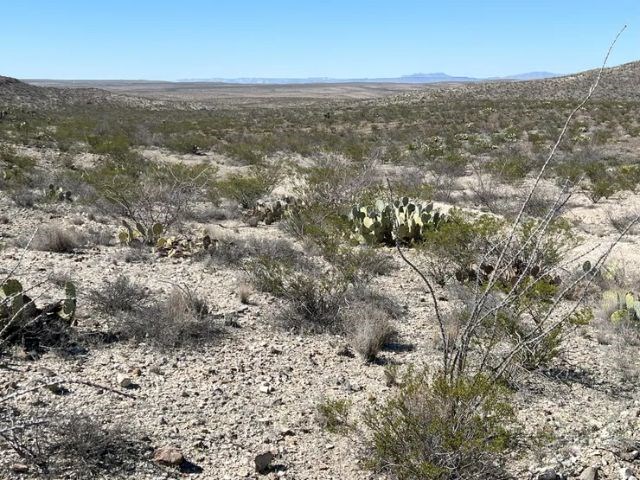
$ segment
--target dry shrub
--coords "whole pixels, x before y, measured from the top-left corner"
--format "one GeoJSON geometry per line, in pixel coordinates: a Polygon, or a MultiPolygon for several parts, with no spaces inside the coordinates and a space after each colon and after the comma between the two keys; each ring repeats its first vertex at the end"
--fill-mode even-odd
{"type": "Polygon", "coordinates": [[[251,300],[250,299],[253,292],[251,286],[243,282],[238,285],[238,295],[241,302],[241,303],[245,304],[249,304],[251,300]]]}
{"type": "Polygon", "coordinates": [[[393,340],[397,332],[391,324],[388,313],[377,307],[364,304],[356,304],[356,308],[350,308],[348,312],[344,315],[344,320],[347,326],[352,345],[357,352],[368,362],[373,362],[382,348],[393,340]]]}
{"type": "Polygon", "coordinates": [[[185,288],[175,287],[166,299],[156,301],[150,305],[133,311],[116,319],[115,327],[119,336],[137,341],[148,342],[160,348],[177,348],[198,345],[213,342],[222,335],[222,329],[215,321],[206,303],[185,288]]]}
{"type": "Polygon", "coordinates": [[[77,249],[81,247],[83,243],[81,236],[75,231],[69,230],[56,226],[47,226],[38,230],[32,241],[31,246],[35,250],[59,253],[72,253],[77,249]]]}
{"type": "Polygon", "coordinates": [[[100,311],[112,315],[122,313],[130,313],[144,308],[149,297],[149,292],[143,287],[131,282],[130,278],[124,275],[120,275],[114,282],[106,281],[101,288],[92,289],[89,293],[89,299],[100,311]]]}
{"type": "Polygon", "coordinates": [[[21,427],[11,429],[0,434],[0,446],[3,442],[24,462],[38,469],[40,473],[48,478],[102,478],[106,475],[111,476],[132,476],[141,464],[147,461],[149,448],[136,433],[130,431],[121,424],[106,426],[97,418],[91,415],[66,411],[51,413],[45,416],[25,418],[21,419],[21,427]]]}
{"type": "Polygon", "coordinates": [[[284,328],[292,331],[306,333],[341,333],[344,329],[341,315],[341,311],[345,304],[346,284],[338,282],[331,278],[323,279],[318,279],[310,275],[297,275],[282,286],[281,296],[288,300],[288,305],[275,315],[275,321],[284,328]]]}

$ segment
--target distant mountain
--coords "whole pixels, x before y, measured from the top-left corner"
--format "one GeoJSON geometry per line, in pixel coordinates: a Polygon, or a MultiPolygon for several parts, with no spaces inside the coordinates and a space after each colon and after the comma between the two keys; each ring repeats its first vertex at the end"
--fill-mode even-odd
{"type": "Polygon", "coordinates": [[[537,80],[557,77],[562,75],[549,72],[529,72],[525,73],[507,76],[508,77],[503,77],[503,79],[523,81],[528,80],[537,80]]]}
{"type": "Polygon", "coordinates": [[[445,73],[438,72],[436,73],[418,73],[396,77],[362,78],[339,79],[328,77],[290,78],[268,78],[260,77],[238,78],[204,78],[186,79],[178,80],[178,82],[207,82],[237,84],[306,84],[329,83],[405,83],[420,84],[443,83],[472,83],[490,80],[527,80],[552,78],[560,75],[548,72],[534,72],[512,75],[505,77],[479,78],[464,76],[451,76],[445,73]]]}

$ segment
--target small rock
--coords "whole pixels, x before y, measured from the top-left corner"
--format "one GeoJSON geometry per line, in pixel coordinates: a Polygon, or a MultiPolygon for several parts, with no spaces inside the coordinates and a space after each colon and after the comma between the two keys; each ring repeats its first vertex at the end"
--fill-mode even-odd
{"type": "Polygon", "coordinates": [[[271,468],[271,463],[275,456],[272,452],[269,451],[258,455],[254,458],[256,472],[261,473],[259,474],[264,474],[268,473],[271,468]]]}
{"type": "Polygon", "coordinates": [[[259,388],[259,392],[267,394],[273,392],[273,387],[267,384],[262,384],[259,388]]]}
{"type": "Polygon", "coordinates": [[[164,465],[177,466],[181,465],[185,460],[185,459],[182,453],[177,447],[163,447],[157,448],[154,452],[153,456],[153,460],[164,465]]]}
{"type": "Polygon", "coordinates": [[[15,463],[10,466],[11,470],[15,473],[21,474],[28,473],[29,469],[28,465],[27,465],[23,463],[15,463]]]}
{"type": "Polygon", "coordinates": [[[621,467],[619,471],[619,478],[622,480],[629,480],[633,478],[634,478],[634,471],[627,467],[621,467]]]}
{"type": "Polygon", "coordinates": [[[537,476],[537,480],[560,480],[561,477],[556,473],[555,469],[551,468],[546,468],[537,476]]]}
{"type": "Polygon", "coordinates": [[[597,480],[598,478],[598,470],[594,467],[587,467],[580,475],[579,480],[597,480]]]}
{"type": "Polygon", "coordinates": [[[123,374],[119,374],[116,378],[116,381],[119,386],[123,388],[131,388],[133,384],[131,378],[123,374]]]}

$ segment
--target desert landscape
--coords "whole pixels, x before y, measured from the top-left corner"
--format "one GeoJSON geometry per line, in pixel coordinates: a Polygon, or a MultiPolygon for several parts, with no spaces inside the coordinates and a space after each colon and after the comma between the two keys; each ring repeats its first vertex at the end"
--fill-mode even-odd
{"type": "Polygon", "coordinates": [[[201,82],[29,81],[0,76],[0,478],[403,479],[633,479],[640,476],[640,269],[640,191],[640,61],[543,80],[429,84],[380,84],[234,85],[201,82]]]}

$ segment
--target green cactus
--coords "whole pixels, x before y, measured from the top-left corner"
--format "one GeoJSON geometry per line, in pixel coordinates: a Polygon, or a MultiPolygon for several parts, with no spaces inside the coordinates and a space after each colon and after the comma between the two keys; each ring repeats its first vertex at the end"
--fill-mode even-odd
{"type": "Polygon", "coordinates": [[[155,223],[150,227],[146,227],[137,221],[133,229],[124,219],[122,222],[124,229],[117,232],[117,237],[121,244],[126,245],[130,245],[134,242],[137,241],[151,245],[155,245],[165,229],[163,227],[160,223],[155,223]]]}
{"type": "Polygon", "coordinates": [[[619,323],[623,321],[632,321],[636,322],[640,321],[640,299],[636,300],[635,296],[633,292],[612,291],[606,291],[603,293],[602,304],[603,311],[613,311],[610,317],[610,321],[614,323],[619,323]]]}
{"type": "Polygon", "coordinates": [[[66,298],[62,302],[62,308],[59,310],[58,315],[61,319],[65,320],[70,325],[75,324],[75,317],[77,302],[76,297],[77,299],[76,288],[73,282],[65,282],[65,294],[66,298]]]}
{"type": "Polygon", "coordinates": [[[5,281],[0,288],[0,302],[5,303],[7,309],[9,318],[13,319],[17,316],[21,316],[24,312],[24,297],[22,284],[16,279],[9,278],[5,281]]]}
{"type": "Polygon", "coordinates": [[[377,200],[374,207],[354,205],[349,213],[348,218],[352,224],[354,237],[361,243],[369,243],[374,244],[383,243],[389,245],[394,245],[396,239],[405,244],[419,243],[423,240],[425,232],[437,229],[445,218],[442,214],[433,211],[433,204],[422,204],[410,202],[408,196],[389,204],[381,200],[377,200]]]}

